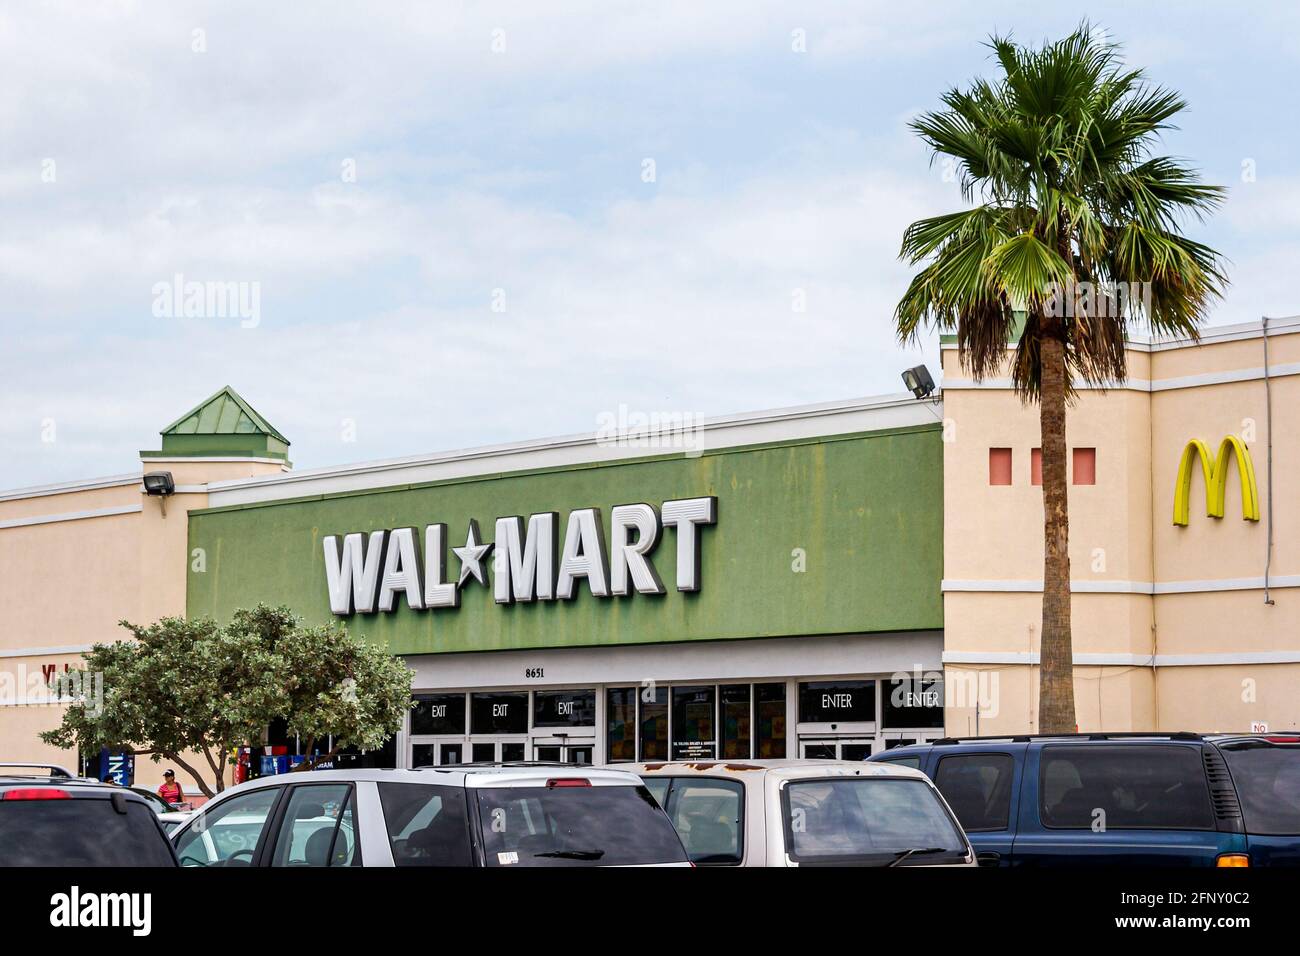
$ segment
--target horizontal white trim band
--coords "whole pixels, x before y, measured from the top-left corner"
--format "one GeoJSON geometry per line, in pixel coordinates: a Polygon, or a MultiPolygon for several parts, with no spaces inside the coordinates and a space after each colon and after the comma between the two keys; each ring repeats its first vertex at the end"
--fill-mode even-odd
{"type": "Polygon", "coordinates": [[[142,505],[137,504],[123,506],[47,515],[41,515],[24,518],[0,521],[0,530],[37,525],[138,513],[142,512],[142,505]]]}
{"type": "MultiPolygon", "coordinates": [[[[1072,660],[1076,666],[1126,666],[1149,667],[1222,666],[1300,663],[1300,650],[1281,651],[1212,653],[1200,654],[1162,654],[1150,655],[1115,653],[1075,653],[1072,660]]],[[[1039,652],[995,652],[945,651],[942,656],[944,664],[978,664],[1036,666],[1039,662],[1039,652]]]]}
{"type": "Polygon", "coordinates": [[[40,657],[44,656],[82,654],[89,652],[93,648],[91,644],[5,649],[0,649],[0,659],[7,658],[40,657]]]}
{"type": "MultiPolygon", "coordinates": [[[[1249,322],[1205,327],[1198,342],[1184,336],[1176,337],[1145,336],[1138,334],[1129,336],[1126,342],[1126,348],[1131,351],[1152,352],[1191,348],[1228,342],[1264,338],[1263,321],[1255,320],[1249,322]]],[[[1300,330],[1300,316],[1268,317],[1268,338],[1272,338],[1300,330]]],[[[944,350],[957,350],[956,342],[942,342],[940,347],[944,350]]],[[[1012,350],[1016,347],[1012,344],[1007,347],[1012,350]]]]}
{"type": "MultiPolygon", "coordinates": [[[[1121,580],[1073,580],[1070,585],[1072,593],[1127,593],[1149,595],[1216,592],[1240,590],[1262,590],[1265,586],[1264,576],[1259,577],[1152,582],[1121,580]]],[[[943,579],[941,589],[946,593],[1041,593],[1044,588],[1042,580],[1007,580],[943,579]]],[[[1300,587],[1300,575],[1270,575],[1267,586],[1271,589],[1300,587]]]]}
{"type": "MultiPolygon", "coordinates": [[[[1131,378],[1120,384],[1110,383],[1104,386],[1098,386],[1079,381],[1075,382],[1075,388],[1082,391],[1107,389],[1143,392],[1157,392],[1223,384],[1264,380],[1264,367],[1256,367],[1154,380],[1131,378]]],[[[1008,390],[1013,387],[1011,378],[989,378],[980,382],[967,378],[945,379],[941,382],[943,390],[979,390],[983,389],[1008,390]]],[[[1269,378],[1278,378],[1300,375],[1300,363],[1287,363],[1269,366],[1269,378]]]]}
{"type": "Polygon", "coordinates": [[[129,474],[90,479],[13,489],[0,492],[0,501],[13,500],[45,496],[74,493],[129,485],[139,483],[141,479],[139,474],[129,474]]]}
{"type": "Polygon", "coordinates": [[[210,457],[145,457],[141,459],[143,463],[151,465],[160,463],[179,464],[198,462],[239,463],[259,463],[278,464],[287,467],[288,461],[282,458],[252,457],[242,456],[236,457],[214,456],[210,457]]]}

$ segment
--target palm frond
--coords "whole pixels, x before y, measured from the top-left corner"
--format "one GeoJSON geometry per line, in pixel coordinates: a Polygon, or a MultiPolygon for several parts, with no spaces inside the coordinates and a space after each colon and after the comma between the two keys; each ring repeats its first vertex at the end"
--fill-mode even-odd
{"type": "Polygon", "coordinates": [[[1204,183],[1196,171],[1171,157],[1152,155],[1159,136],[1187,105],[1177,92],[1149,83],[1142,71],[1124,66],[1118,45],[1103,41],[1086,21],[1065,38],[1032,49],[999,35],[988,41],[1001,76],[945,92],[942,109],[919,116],[911,126],[933,151],[934,161],[953,161],[959,172],[962,195],[974,208],[916,222],[905,231],[899,256],[919,269],[895,311],[899,336],[911,340],[926,326],[954,332],[974,377],[1002,370],[1017,308],[1029,311],[1012,362],[1012,379],[1023,398],[1034,399],[1041,384],[1041,344],[1048,336],[1065,343],[1070,375],[1099,386],[1126,375],[1124,341],[1133,323],[1141,321],[1155,331],[1193,334],[1228,281],[1220,254],[1180,233],[1184,220],[1204,218],[1223,200],[1222,188],[1204,183]]]}

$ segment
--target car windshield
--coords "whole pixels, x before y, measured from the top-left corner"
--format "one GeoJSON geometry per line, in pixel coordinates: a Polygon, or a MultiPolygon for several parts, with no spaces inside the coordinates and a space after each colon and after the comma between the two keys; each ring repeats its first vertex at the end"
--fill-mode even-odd
{"type": "Polygon", "coordinates": [[[1300,746],[1281,746],[1262,741],[1246,741],[1227,745],[1221,748],[1231,772],[1239,797],[1247,833],[1263,835],[1281,835],[1300,834],[1300,746]]]}
{"type": "Polygon", "coordinates": [[[637,865],[688,862],[684,848],[666,814],[644,786],[579,786],[478,788],[477,795],[485,858],[488,866],[556,866],[637,865]]]}
{"type": "Polygon", "coordinates": [[[912,865],[958,862],[968,852],[962,834],[928,782],[917,779],[848,777],[790,782],[783,792],[787,849],[793,859],[802,864],[851,864],[912,865]]]}
{"type": "Polygon", "coordinates": [[[166,838],[159,829],[152,811],[141,802],[127,802],[125,815],[116,811],[111,800],[104,798],[74,798],[33,800],[0,800],[0,866],[175,866],[166,838]]]}

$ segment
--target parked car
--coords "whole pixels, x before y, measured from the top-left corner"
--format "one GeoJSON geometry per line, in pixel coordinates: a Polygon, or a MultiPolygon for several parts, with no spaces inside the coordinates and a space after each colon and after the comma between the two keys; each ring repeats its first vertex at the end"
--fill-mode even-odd
{"type": "Polygon", "coordinates": [[[917,770],[843,760],[794,760],[676,761],[617,765],[638,772],[673,823],[696,866],[797,866],[801,865],[920,866],[975,865],[975,855],[956,818],[930,780],[917,770]]]}
{"type": "Polygon", "coordinates": [[[0,764],[0,866],[145,866],[176,867],[177,859],[152,808],[141,796],[131,790],[91,779],[75,777],[63,768],[50,765],[0,764]]]}
{"type": "Polygon", "coordinates": [[[920,769],[932,778],[964,826],[983,866],[1120,864],[1124,865],[1215,866],[1300,865],[1300,735],[1104,734],[1097,734],[941,739],[932,743],[896,748],[870,757],[876,763],[920,769]]]}
{"type": "Polygon", "coordinates": [[[457,866],[521,867],[540,866],[690,866],[682,844],[668,819],[637,775],[628,772],[558,764],[484,764],[402,770],[355,769],[286,774],[259,778],[223,792],[202,806],[171,836],[182,866],[457,866]]]}
{"type": "Polygon", "coordinates": [[[142,796],[157,815],[160,823],[166,833],[172,832],[190,817],[192,810],[188,804],[171,803],[165,800],[155,792],[143,787],[131,786],[130,790],[142,796]]]}

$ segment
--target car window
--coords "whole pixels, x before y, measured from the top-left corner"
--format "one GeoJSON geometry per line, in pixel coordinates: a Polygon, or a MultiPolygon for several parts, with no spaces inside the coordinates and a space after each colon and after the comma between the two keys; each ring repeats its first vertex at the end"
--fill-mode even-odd
{"type": "Polygon", "coordinates": [[[743,830],[742,823],[744,788],[738,781],[711,778],[672,778],[672,787],[668,797],[667,812],[683,843],[691,861],[699,865],[739,865],[743,857],[743,830]]]}
{"type": "Polygon", "coordinates": [[[1268,835],[1300,834],[1300,747],[1274,745],[1261,741],[1248,741],[1221,746],[1239,797],[1246,831],[1251,834],[1268,835]]]}
{"type": "Polygon", "coordinates": [[[300,785],[292,787],[279,829],[272,858],[272,866],[319,867],[350,865],[355,855],[355,835],[350,808],[351,786],[344,784],[300,785]]]}
{"type": "Polygon", "coordinates": [[[787,851],[799,863],[855,863],[885,865],[912,851],[904,865],[957,862],[966,857],[967,847],[963,835],[928,781],[914,778],[848,777],[843,778],[791,781],[783,791],[787,851]]]}
{"type": "Polygon", "coordinates": [[[168,803],[151,791],[137,788],[131,788],[133,792],[137,793],[148,803],[150,807],[155,813],[160,814],[173,811],[173,807],[168,803]]]}
{"type": "Polygon", "coordinates": [[[1199,748],[1155,745],[1089,746],[1048,746],[1043,749],[1040,776],[1040,813],[1045,827],[1079,829],[1103,828],[1108,829],[1214,829],[1214,820],[1199,748]]]}
{"type": "Polygon", "coordinates": [[[641,785],[478,788],[476,792],[485,858],[489,866],[572,866],[686,863],[687,858],[675,829],[647,788],[641,785]]]}
{"type": "Polygon", "coordinates": [[[380,783],[378,787],[395,866],[432,866],[467,867],[473,864],[468,828],[465,793],[462,787],[421,784],[380,783]]]}
{"type": "Polygon", "coordinates": [[[1006,830],[1009,823],[1012,783],[1014,776],[1014,759],[1008,754],[965,754],[945,756],[941,758],[934,781],[967,832],[1006,830]]]}
{"type": "Polygon", "coordinates": [[[282,788],[273,785],[222,800],[209,811],[200,813],[177,841],[176,850],[182,866],[250,866],[270,812],[282,788]]]}
{"type": "Polygon", "coordinates": [[[175,866],[173,858],[152,811],[142,803],[128,800],[124,804],[125,813],[119,812],[109,798],[30,799],[0,799],[0,866],[175,866]]]}
{"type": "Polygon", "coordinates": [[[883,759],[882,762],[899,765],[916,769],[920,769],[920,756],[909,756],[911,757],[887,758],[883,759]]]}
{"type": "Polygon", "coordinates": [[[652,795],[661,806],[666,806],[669,787],[672,781],[672,777],[655,776],[657,777],[642,778],[645,785],[652,795]]]}

